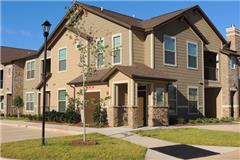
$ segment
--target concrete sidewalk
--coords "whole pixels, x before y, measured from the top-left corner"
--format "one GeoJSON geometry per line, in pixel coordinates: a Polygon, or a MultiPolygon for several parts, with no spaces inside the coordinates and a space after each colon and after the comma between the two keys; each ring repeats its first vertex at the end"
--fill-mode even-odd
{"type": "MultiPolygon", "coordinates": [[[[148,148],[146,155],[146,160],[160,160],[158,159],[167,160],[190,159],[200,159],[210,157],[213,159],[217,156],[220,157],[224,157],[226,153],[230,155],[228,159],[238,159],[239,147],[226,147],[194,145],[188,145],[170,142],[153,138],[141,136],[130,132],[138,129],[134,129],[123,127],[115,127],[113,128],[87,128],[87,133],[93,133],[93,132],[128,141],[135,144],[143,146],[148,148]]],[[[47,123],[46,127],[48,130],[52,130],[56,131],[73,133],[78,134],[76,133],[82,134],[82,127],[73,126],[69,125],[65,125],[51,124],[47,123]]],[[[0,124],[7,125],[14,125],[20,127],[38,128],[41,129],[41,123],[27,122],[22,121],[2,120],[0,124]]],[[[169,128],[180,128],[178,127],[157,127],[151,128],[146,127],[142,129],[169,128]]],[[[210,127],[215,128],[216,126],[212,126],[208,125],[206,129],[210,127]]],[[[200,126],[191,126],[194,127],[200,128],[200,126]]],[[[221,126],[217,124],[218,128],[221,126]]],[[[184,128],[189,127],[188,125],[184,128]]],[[[222,126],[223,128],[227,126],[222,126]]],[[[201,126],[204,127],[206,126],[201,126]]],[[[239,126],[234,126],[237,127],[239,126]]]]}

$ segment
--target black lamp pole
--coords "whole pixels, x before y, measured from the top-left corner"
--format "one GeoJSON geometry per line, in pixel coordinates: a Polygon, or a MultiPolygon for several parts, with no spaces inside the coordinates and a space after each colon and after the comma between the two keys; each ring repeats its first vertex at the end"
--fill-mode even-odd
{"type": "Polygon", "coordinates": [[[46,66],[47,50],[47,38],[49,34],[49,32],[51,25],[49,22],[50,21],[45,21],[42,25],[43,29],[43,33],[45,40],[44,53],[43,70],[42,81],[43,79],[43,102],[42,119],[42,145],[45,145],[46,144],[45,135],[45,119],[46,103],[46,66]]]}

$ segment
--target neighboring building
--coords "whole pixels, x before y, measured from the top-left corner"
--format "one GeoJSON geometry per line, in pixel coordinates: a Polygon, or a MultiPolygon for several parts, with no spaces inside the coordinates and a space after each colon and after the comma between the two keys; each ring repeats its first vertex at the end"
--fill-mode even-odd
{"type": "Polygon", "coordinates": [[[0,49],[1,56],[0,63],[0,93],[0,112],[6,114],[17,114],[17,110],[13,107],[12,103],[13,99],[15,96],[19,96],[23,98],[23,91],[24,93],[23,87],[23,83],[24,79],[23,74],[24,76],[24,70],[25,60],[29,58],[31,59],[34,56],[36,56],[36,51],[33,50],[16,48],[1,46],[0,49]]]}
{"type": "MultiPolygon", "coordinates": [[[[110,126],[118,126],[125,125],[133,127],[163,125],[167,125],[179,118],[189,119],[204,116],[221,118],[221,117],[234,115],[234,117],[239,117],[239,85],[236,80],[239,76],[238,72],[237,57],[240,56],[239,52],[232,47],[234,42],[229,43],[225,40],[199,6],[191,7],[166,14],[146,20],[142,20],[121,14],[101,8],[79,3],[87,12],[87,16],[82,17],[86,29],[92,28],[92,30],[96,31],[95,36],[102,40],[104,44],[109,46],[104,53],[107,57],[104,60],[99,57],[98,62],[100,63],[96,75],[89,79],[87,99],[96,98],[103,98],[107,96],[111,96],[110,100],[106,102],[104,107],[108,116],[108,122],[110,126]],[[103,67],[106,63],[111,63],[113,67],[107,68],[103,67]],[[115,57],[107,56],[109,52],[115,52],[115,57]]],[[[66,15],[55,29],[49,38],[48,44],[49,44],[47,59],[47,109],[65,112],[67,108],[67,100],[65,93],[73,97],[76,92],[80,90],[82,80],[80,68],[78,66],[80,53],[74,44],[74,40],[67,37],[70,35],[74,36],[74,32],[69,31],[65,25],[67,20],[66,15]]],[[[23,114],[41,114],[42,92],[42,79],[43,47],[41,47],[36,58],[27,60],[24,67],[23,96],[25,103],[23,114]]],[[[86,108],[86,122],[90,124],[93,123],[92,115],[93,111],[93,106],[89,105],[86,108]]],[[[87,43],[86,35],[82,37],[82,41],[87,43]]],[[[96,61],[93,57],[89,57],[89,62],[96,61]]]]}

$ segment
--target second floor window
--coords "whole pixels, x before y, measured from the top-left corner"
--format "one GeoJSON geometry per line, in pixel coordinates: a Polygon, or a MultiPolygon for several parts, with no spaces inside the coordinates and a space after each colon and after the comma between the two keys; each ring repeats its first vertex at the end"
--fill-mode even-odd
{"type": "Polygon", "coordinates": [[[0,89],[4,88],[3,87],[3,70],[0,70],[0,89]]]}
{"type": "Polygon", "coordinates": [[[66,110],[66,90],[59,90],[58,93],[58,106],[59,112],[65,112],[66,110]]]}
{"type": "Polygon", "coordinates": [[[59,52],[58,56],[59,60],[58,69],[60,71],[66,71],[66,63],[67,53],[66,48],[62,48],[64,49],[60,49],[59,52]]]}
{"type": "Polygon", "coordinates": [[[98,68],[103,66],[104,64],[104,52],[105,48],[104,44],[104,40],[102,37],[101,39],[97,40],[97,47],[96,45],[97,49],[96,51],[97,53],[97,66],[98,68]]]}
{"type": "Polygon", "coordinates": [[[35,77],[35,61],[30,61],[28,62],[27,63],[27,67],[26,65],[27,73],[27,79],[34,79],[35,77]]]}
{"type": "Polygon", "coordinates": [[[196,68],[198,68],[197,59],[197,54],[198,56],[197,50],[198,48],[196,43],[188,42],[187,45],[188,63],[188,68],[198,69],[196,68]]]}
{"type": "Polygon", "coordinates": [[[176,39],[175,37],[165,36],[164,37],[164,64],[170,65],[174,65],[175,67],[176,63],[176,39]]]}
{"type": "Polygon", "coordinates": [[[121,35],[115,35],[117,36],[113,36],[113,41],[112,39],[113,43],[112,41],[113,45],[113,64],[121,64],[121,35]]]}
{"type": "Polygon", "coordinates": [[[232,56],[230,59],[230,65],[231,69],[236,69],[237,63],[237,59],[236,58],[232,56]]]}
{"type": "Polygon", "coordinates": [[[34,93],[27,93],[26,96],[26,110],[29,111],[33,111],[34,109],[34,93]]]}

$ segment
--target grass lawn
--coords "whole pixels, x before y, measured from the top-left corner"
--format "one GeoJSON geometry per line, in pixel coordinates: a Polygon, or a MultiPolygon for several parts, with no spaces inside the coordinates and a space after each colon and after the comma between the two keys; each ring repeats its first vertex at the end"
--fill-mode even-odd
{"type": "Polygon", "coordinates": [[[146,151],[146,148],[137,145],[121,140],[105,136],[98,134],[91,134],[87,136],[88,140],[96,140],[98,145],[70,145],[69,142],[73,140],[81,139],[83,136],[73,136],[53,138],[48,138],[48,144],[45,146],[41,146],[41,139],[14,142],[2,144],[1,149],[1,154],[3,157],[20,159],[25,160],[85,160],[89,159],[94,160],[144,160],[145,155],[146,151]]]}
{"type": "Polygon", "coordinates": [[[190,128],[181,128],[177,129],[159,129],[143,131],[142,130],[134,132],[141,135],[155,138],[174,142],[178,143],[189,144],[203,145],[224,146],[232,146],[239,147],[240,145],[240,133],[223,131],[218,131],[202,129],[190,128]]]}

